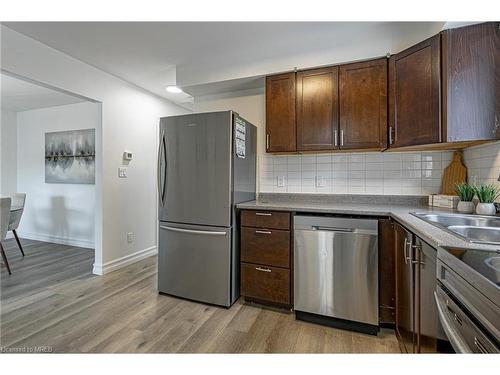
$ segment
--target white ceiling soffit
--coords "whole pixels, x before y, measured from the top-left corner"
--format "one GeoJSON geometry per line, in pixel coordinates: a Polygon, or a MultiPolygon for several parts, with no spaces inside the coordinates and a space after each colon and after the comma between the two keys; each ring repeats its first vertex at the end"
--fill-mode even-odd
{"type": "Polygon", "coordinates": [[[2,109],[16,112],[25,111],[42,108],[58,106],[85,102],[86,100],[44,87],[16,78],[1,73],[0,76],[0,103],[2,109]]]}
{"type": "Polygon", "coordinates": [[[170,85],[172,69],[176,71],[176,84],[195,96],[215,94],[224,86],[231,85],[242,79],[242,87],[231,86],[236,91],[245,90],[247,77],[260,77],[267,74],[290,70],[295,67],[302,68],[318,66],[382,56],[399,51],[440,31],[445,22],[72,22],[8,22],[4,25],[96,67],[159,95],[176,101],[176,97],[166,93],[165,86],[170,85]]]}
{"type": "Polygon", "coordinates": [[[198,85],[184,86],[183,90],[194,98],[194,102],[207,99],[216,96],[218,97],[226,94],[241,95],[239,96],[254,94],[259,94],[264,92],[265,80],[265,76],[258,77],[249,77],[224,81],[208,83],[198,85]]]}

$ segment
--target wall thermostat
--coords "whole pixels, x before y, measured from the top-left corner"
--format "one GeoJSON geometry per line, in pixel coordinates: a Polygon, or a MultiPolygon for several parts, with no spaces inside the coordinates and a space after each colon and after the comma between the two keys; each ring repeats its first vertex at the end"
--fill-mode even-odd
{"type": "Polygon", "coordinates": [[[123,155],[123,159],[126,160],[132,160],[133,155],[132,152],[126,151],[124,151],[123,155]]]}

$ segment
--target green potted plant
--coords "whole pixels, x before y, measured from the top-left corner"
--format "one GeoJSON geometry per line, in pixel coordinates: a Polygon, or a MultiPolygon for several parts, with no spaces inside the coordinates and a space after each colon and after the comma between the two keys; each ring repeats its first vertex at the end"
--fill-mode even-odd
{"type": "Polygon", "coordinates": [[[476,209],[476,213],[484,215],[496,215],[496,210],[494,202],[500,195],[500,189],[498,186],[490,184],[481,184],[481,185],[474,187],[475,193],[480,203],[477,204],[476,209]]]}
{"type": "Polygon", "coordinates": [[[474,187],[466,183],[460,183],[455,185],[455,191],[459,197],[460,200],[457,206],[457,210],[462,213],[474,213],[475,206],[472,201],[476,193],[474,187]]]}

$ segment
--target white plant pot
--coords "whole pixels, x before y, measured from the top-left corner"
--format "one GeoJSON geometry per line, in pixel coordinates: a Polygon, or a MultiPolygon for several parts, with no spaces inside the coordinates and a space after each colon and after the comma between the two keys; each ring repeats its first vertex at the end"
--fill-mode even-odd
{"type": "Polygon", "coordinates": [[[457,206],[457,211],[463,213],[474,213],[475,207],[473,202],[471,201],[460,201],[457,206]]]}
{"type": "Polygon", "coordinates": [[[496,213],[496,209],[494,204],[492,203],[478,203],[476,207],[476,213],[482,215],[495,215],[496,213]]]}

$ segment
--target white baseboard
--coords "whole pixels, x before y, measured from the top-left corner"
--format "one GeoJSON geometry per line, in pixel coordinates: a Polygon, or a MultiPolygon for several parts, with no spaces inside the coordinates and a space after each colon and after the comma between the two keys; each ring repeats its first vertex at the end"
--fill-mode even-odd
{"type": "MultiPolygon", "coordinates": [[[[66,245],[75,246],[79,247],[86,248],[94,249],[94,242],[92,241],[77,239],[67,238],[56,236],[44,234],[33,233],[29,233],[22,231],[17,231],[18,236],[21,238],[40,241],[66,245]]],[[[10,237],[14,238],[13,233],[9,232],[10,237]]]]}
{"type": "Polygon", "coordinates": [[[157,254],[157,246],[152,246],[152,247],[140,250],[136,252],[114,260],[107,262],[102,265],[98,265],[94,263],[93,270],[93,274],[100,275],[114,271],[125,266],[139,261],[146,258],[157,254]]]}

